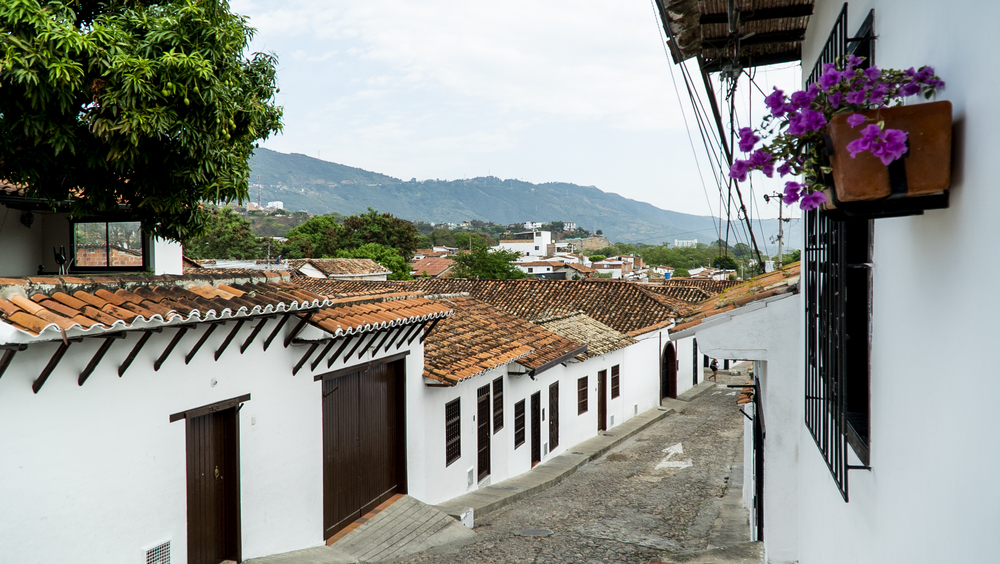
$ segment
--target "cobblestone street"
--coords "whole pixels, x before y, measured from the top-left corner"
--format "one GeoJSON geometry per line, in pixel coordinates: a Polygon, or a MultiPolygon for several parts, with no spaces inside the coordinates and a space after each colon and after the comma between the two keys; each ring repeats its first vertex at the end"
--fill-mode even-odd
{"type": "Polygon", "coordinates": [[[731,465],[743,463],[736,459],[742,439],[743,418],[735,404],[737,390],[721,387],[728,383],[742,383],[743,377],[719,375],[719,386],[682,405],[677,412],[662,419],[550,489],[476,519],[477,541],[450,553],[423,553],[401,561],[409,564],[466,562],[475,563],[645,563],[672,553],[685,553],[706,549],[729,480],[731,465]],[[549,537],[526,537],[515,534],[528,527],[553,530],[549,537]]]}

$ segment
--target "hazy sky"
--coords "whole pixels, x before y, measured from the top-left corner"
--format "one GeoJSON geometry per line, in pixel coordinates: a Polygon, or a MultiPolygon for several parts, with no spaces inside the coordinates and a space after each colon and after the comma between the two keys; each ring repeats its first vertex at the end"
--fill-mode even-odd
{"type": "MultiPolygon", "coordinates": [[[[279,152],[296,152],[405,179],[447,179],[491,175],[537,182],[561,181],[593,186],[666,209],[701,215],[718,215],[718,192],[705,160],[701,162],[712,206],[710,211],[690,146],[661,41],[658,19],[649,0],[561,0],[484,3],[453,0],[354,0],[233,0],[232,9],[248,16],[257,31],[253,50],[274,52],[279,58],[279,103],[285,107],[285,131],[263,145],[279,152]]],[[[767,77],[793,85],[798,72],[759,73],[758,82],[768,91],[767,77]]],[[[777,217],[777,206],[757,203],[763,217],[777,217]]]]}

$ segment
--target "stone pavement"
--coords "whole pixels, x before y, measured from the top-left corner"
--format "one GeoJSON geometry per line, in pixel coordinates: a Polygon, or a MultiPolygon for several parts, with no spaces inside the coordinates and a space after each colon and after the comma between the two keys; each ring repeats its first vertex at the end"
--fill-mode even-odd
{"type": "Polygon", "coordinates": [[[761,561],[760,543],[749,543],[748,511],[741,506],[743,417],[735,405],[737,390],[724,388],[727,383],[742,383],[744,377],[720,371],[718,386],[709,381],[683,399],[695,398],[688,402],[673,400],[665,402],[674,412],[668,417],[659,417],[642,430],[599,454],[588,464],[579,464],[548,488],[491,508],[487,500],[466,497],[489,510],[476,515],[476,541],[460,546],[443,546],[398,561],[406,564],[469,563],[612,563],[685,562],[690,564],[747,563],[761,561]],[[547,536],[522,536],[525,529],[546,529],[553,532],[547,536]]]}

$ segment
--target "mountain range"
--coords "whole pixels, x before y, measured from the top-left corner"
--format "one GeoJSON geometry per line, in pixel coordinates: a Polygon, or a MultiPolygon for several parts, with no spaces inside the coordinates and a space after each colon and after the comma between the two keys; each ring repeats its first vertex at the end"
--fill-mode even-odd
{"type": "MultiPolygon", "coordinates": [[[[363,212],[369,207],[409,220],[431,222],[458,222],[475,219],[503,224],[531,221],[567,221],[593,232],[599,229],[614,242],[659,244],[677,239],[694,239],[707,243],[717,239],[718,218],[688,214],[663,209],[590,186],[556,182],[539,184],[490,176],[458,180],[404,180],[295,153],[290,155],[258,147],[251,161],[250,194],[252,200],[281,201],[286,209],[307,211],[316,214],[336,212],[347,215],[363,212]]],[[[778,231],[777,220],[764,220],[753,226],[762,252],[776,253],[776,244],[770,242],[778,231]]],[[[799,221],[786,223],[786,246],[797,249],[801,236],[799,221]]],[[[731,232],[744,230],[734,221],[731,232]]],[[[730,244],[737,242],[735,235],[730,235],[730,244]]],[[[727,225],[722,222],[723,236],[727,225]]]]}

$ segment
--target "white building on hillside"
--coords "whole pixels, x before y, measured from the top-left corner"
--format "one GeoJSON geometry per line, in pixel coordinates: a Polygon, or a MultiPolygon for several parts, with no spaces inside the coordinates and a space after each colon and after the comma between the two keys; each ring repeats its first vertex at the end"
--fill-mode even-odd
{"type": "Polygon", "coordinates": [[[509,239],[501,239],[495,249],[502,249],[517,252],[523,256],[544,257],[549,255],[549,248],[552,243],[551,231],[529,231],[511,235],[509,239]]]}

